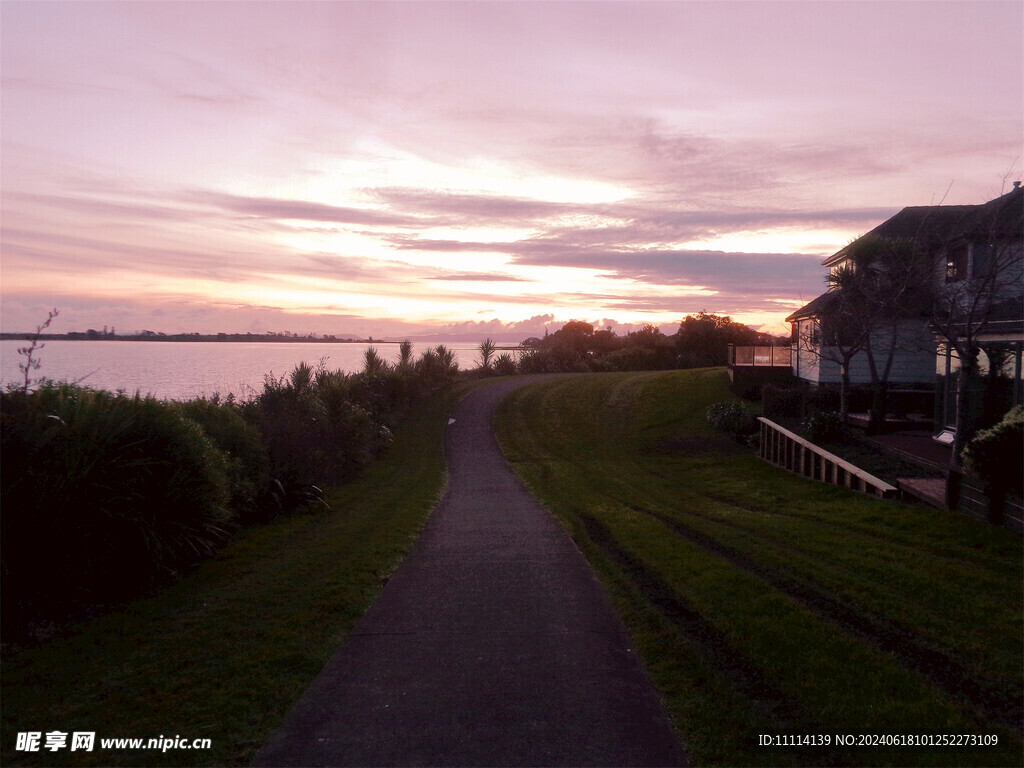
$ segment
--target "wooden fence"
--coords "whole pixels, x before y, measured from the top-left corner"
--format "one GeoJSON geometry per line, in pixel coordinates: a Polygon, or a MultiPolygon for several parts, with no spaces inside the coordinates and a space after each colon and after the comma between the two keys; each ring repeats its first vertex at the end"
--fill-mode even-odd
{"type": "Polygon", "coordinates": [[[899,496],[898,489],[839,457],[823,449],[764,417],[759,417],[760,427],[760,446],[759,453],[762,459],[805,477],[845,487],[884,498],[894,498],[899,496]]]}

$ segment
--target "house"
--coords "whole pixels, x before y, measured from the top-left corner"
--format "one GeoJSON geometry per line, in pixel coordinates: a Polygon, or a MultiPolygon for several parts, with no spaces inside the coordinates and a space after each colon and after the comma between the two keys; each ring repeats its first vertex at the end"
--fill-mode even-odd
{"type": "MultiPolygon", "coordinates": [[[[837,306],[839,297],[836,291],[829,291],[815,299],[786,318],[793,327],[791,347],[791,367],[794,376],[814,386],[835,386],[841,384],[844,349],[851,350],[848,366],[849,383],[853,385],[869,385],[872,381],[867,353],[861,348],[853,351],[854,345],[829,344],[828,340],[838,334],[830,332],[829,320],[837,306]]],[[[910,388],[932,388],[935,374],[935,347],[934,338],[921,317],[907,317],[898,320],[895,332],[874,332],[872,347],[877,357],[887,358],[891,347],[895,347],[887,382],[910,388]]]]}
{"type": "Polygon", "coordinates": [[[936,398],[935,421],[937,436],[944,442],[952,442],[960,419],[965,420],[968,432],[991,425],[1013,406],[1024,402],[1024,387],[1022,383],[1022,358],[1024,354],[1024,192],[1017,181],[1014,190],[975,209],[951,235],[937,254],[934,279],[941,284],[941,293],[946,303],[945,310],[932,317],[932,328],[936,333],[936,398]],[[957,381],[962,355],[977,354],[975,372],[963,384],[957,381]],[[966,406],[958,410],[958,391],[963,386],[966,406]]]}
{"type": "Polygon", "coordinates": [[[840,290],[832,288],[786,318],[793,326],[792,367],[794,376],[816,387],[839,385],[845,366],[848,385],[870,384],[873,379],[902,390],[935,390],[935,431],[949,441],[964,413],[977,414],[968,426],[975,426],[1021,401],[1021,352],[1023,338],[1021,257],[1024,193],[1017,182],[1011,192],[982,205],[908,207],[822,262],[834,279],[845,271],[870,268],[882,276],[880,284],[906,286],[889,313],[858,323],[859,308],[840,290]],[[961,356],[977,354],[978,367],[969,387],[957,381],[961,356]],[[957,391],[962,388],[974,404],[958,412],[957,391]],[[871,375],[867,349],[871,348],[877,374],[871,375]],[[889,365],[887,376],[883,376],[882,360],[889,365]]]}
{"type": "MultiPolygon", "coordinates": [[[[840,293],[833,288],[785,318],[793,327],[793,372],[796,377],[813,385],[838,385],[845,351],[849,351],[848,368],[849,382],[854,385],[870,384],[872,380],[864,338],[852,340],[845,345],[828,342],[840,340],[842,334],[830,328],[841,300],[840,293]]],[[[855,249],[861,242],[911,242],[930,251],[942,245],[945,238],[974,206],[917,206],[906,208],[822,262],[832,276],[853,265],[855,249]]],[[[922,312],[903,312],[901,317],[895,318],[896,328],[876,329],[872,331],[871,345],[877,359],[887,358],[891,347],[895,347],[888,378],[890,384],[914,385],[929,389],[934,385],[935,367],[935,344],[922,312]]]]}

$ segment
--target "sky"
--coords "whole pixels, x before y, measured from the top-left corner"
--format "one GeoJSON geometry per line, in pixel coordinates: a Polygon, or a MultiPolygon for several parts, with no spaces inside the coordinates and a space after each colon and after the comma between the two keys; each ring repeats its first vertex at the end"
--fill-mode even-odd
{"type": "Polygon", "coordinates": [[[370,2],[4,2],[0,8],[0,329],[31,331],[57,306],[56,333],[112,326],[119,332],[277,332],[390,336],[457,333],[498,338],[535,335],[575,318],[623,332],[650,322],[671,333],[686,314],[711,311],[768,331],[785,332],[784,317],[825,290],[822,260],[907,205],[983,203],[1021,179],[1024,150],[1024,4],[1017,2],[370,2]]]}

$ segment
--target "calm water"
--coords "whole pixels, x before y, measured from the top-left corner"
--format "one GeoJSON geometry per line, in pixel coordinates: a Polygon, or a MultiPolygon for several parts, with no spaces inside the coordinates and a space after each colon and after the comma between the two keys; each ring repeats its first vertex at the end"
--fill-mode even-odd
{"type": "MultiPolygon", "coordinates": [[[[32,376],[74,381],[99,389],[135,391],[168,399],[186,399],[201,395],[233,393],[243,398],[261,389],[266,374],[282,375],[288,373],[299,363],[304,361],[316,366],[323,357],[329,370],[361,371],[365,349],[372,345],[385,360],[396,361],[399,353],[397,343],[318,344],[314,343],[50,341],[36,355],[43,365],[32,376]]],[[[29,342],[0,340],[0,379],[5,384],[24,380],[17,365],[25,360],[16,350],[29,342]]],[[[478,364],[478,343],[444,342],[455,353],[461,368],[472,368],[478,364]]],[[[416,358],[433,343],[414,343],[413,351],[416,358]]]]}

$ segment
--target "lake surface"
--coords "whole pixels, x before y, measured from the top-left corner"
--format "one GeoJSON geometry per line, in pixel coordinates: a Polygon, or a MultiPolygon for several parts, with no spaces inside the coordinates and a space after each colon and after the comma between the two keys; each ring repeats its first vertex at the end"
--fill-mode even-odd
{"type": "MultiPolygon", "coordinates": [[[[47,341],[35,356],[43,363],[31,376],[73,381],[98,389],[136,391],[167,399],[188,399],[203,395],[232,393],[244,398],[262,389],[264,377],[269,374],[279,377],[290,372],[297,364],[304,361],[316,367],[323,358],[327,369],[354,372],[362,369],[365,350],[372,345],[385,360],[396,361],[399,355],[399,344],[390,343],[185,342],[69,341],[47,341]]],[[[0,340],[0,380],[5,384],[24,381],[17,364],[25,362],[16,349],[29,345],[26,341],[0,340]]],[[[478,365],[478,342],[439,342],[454,351],[461,368],[472,368],[478,365]]],[[[414,343],[413,351],[416,358],[435,342],[414,343]]]]}

